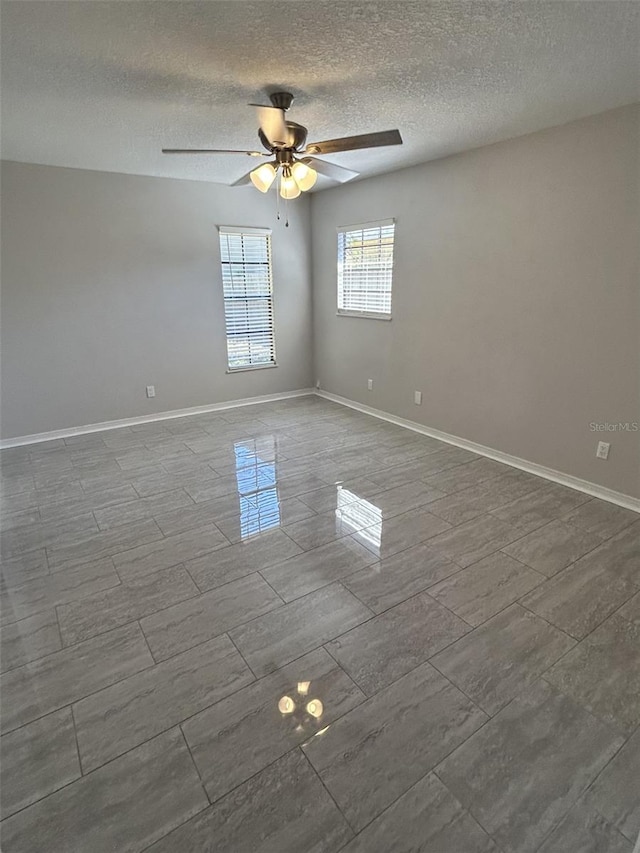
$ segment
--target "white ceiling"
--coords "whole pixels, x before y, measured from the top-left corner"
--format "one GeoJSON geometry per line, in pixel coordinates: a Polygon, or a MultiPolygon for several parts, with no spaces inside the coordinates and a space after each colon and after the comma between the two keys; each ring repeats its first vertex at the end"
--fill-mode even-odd
{"type": "Polygon", "coordinates": [[[247,102],[268,102],[266,91],[286,88],[297,96],[288,117],[309,127],[309,141],[399,127],[405,141],[402,147],[344,153],[326,158],[368,176],[501,140],[640,100],[640,5],[636,2],[537,2],[404,2],[298,1],[153,2],[27,2],[8,0],[2,3],[2,156],[6,159],[60,166],[230,183],[256,163],[241,156],[162,156],[161,147],[258,147],[255,114],[247,102]]]}

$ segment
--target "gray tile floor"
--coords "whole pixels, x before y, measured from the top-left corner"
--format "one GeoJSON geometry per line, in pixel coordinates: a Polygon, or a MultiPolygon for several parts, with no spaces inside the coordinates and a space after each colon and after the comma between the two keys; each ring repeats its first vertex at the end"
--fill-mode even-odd
{"type": "Polygon", "coordinates": [[[632,512],[312,396],[43,443],[2,452],[2,678],[1,682],[2,846],[4,853],[131,851],[245,853],[314,851],[318,853],[630,853],[640,828],[640,518],[632,512]],[[291,699],[292,713],[278,709],[283,696],[291,699]]]}

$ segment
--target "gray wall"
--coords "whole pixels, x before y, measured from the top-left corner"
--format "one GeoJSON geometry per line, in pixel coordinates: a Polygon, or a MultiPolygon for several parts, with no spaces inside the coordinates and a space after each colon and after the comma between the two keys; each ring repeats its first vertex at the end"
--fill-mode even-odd
{"type": "Polygon", "coordinates": [[[639,144],[640,107],[622,109],[504,143],[320,193],[291,205],[291,228],[275,222],[273,196],[203,183],[129,176],[11,163],[2,164],[2,436],[7,437],[307,387],[319,377],[323,389],[629,494],[640,495],[640,433],[593,433],[589,422],[640,421],[639,144]],[[227,375],[222,298],[216,224],[272,226],[278,369],[227,375]],[[336,225],[397,217],[393,320],[388,322],[336,317],[336,225]],[[612,441],[607,463],[594,457],[598,438],[612,441]],[[145,384],[156,384],[156,399],[145,399],[145,384]],[[423,391],[423,407],[413,406],[413,390],[423,391]],[[311,273],[314,285],[314,328],[311,323],[311,273]],[[366,379],[374,378],[374,391],[366,391],[366,379]]]}
{"type": "Polygon", "coordinates": [[[471,152],[316,194],[312,206],[315,374],[325,390],[631,495],[640,496],[640,433],[593,433],[589,422],[640,421],[639,156],[639,107],[632,106],[471,152]],[[386,218],[397,217],[392,322],[336,317],[336,226],[386,218]],[[598,438],[612,442],[609,461],[594,458],[598,438]],[[423,406],[413,405],[413,390],[423,391],[423,406]],[[367,378],[374,379],[374,391],[367,391],[367,378]]]}
{"type": "Polygon", "coordinates": [[[206,183],[140,177],[4,162],[2,166],[2,438],[308,387],[312,380],[309,200],[303,198],[290,207],[290,228],[275,221],[275,198],[260,195],[252,187],[237,189],[206,183]],[[280,367],[227,375],[225,335],[217,224],[272,227],[277,360],[280,367]],[[155,384],[157,396],[149,401],[145,396],[145,385],[155,384]]]}

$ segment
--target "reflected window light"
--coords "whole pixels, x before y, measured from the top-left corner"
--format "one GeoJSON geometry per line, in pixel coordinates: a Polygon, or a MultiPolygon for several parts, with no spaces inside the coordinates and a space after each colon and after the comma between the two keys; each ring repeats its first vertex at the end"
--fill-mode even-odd
{"type": "Polygon", "coordinates": [[[251,439],[234,443],[237,485],[240,504],[240,528],[241,538],[245,539],[255,535],[280,526],[280,508],[277,487],[275,453],[275,445],[273,437],[263,437],[259,439],[251,439]]]}
{"type": "Polygon", "coordinates": [[[381,543],[382,531],[382,512],[380,508],[361,498],[338,484],[337,489],[337,497],[336,520],[342,526],[344,531],[348,533],[358,533],[358,539],[367,546],[379,552],[381,543]]]}

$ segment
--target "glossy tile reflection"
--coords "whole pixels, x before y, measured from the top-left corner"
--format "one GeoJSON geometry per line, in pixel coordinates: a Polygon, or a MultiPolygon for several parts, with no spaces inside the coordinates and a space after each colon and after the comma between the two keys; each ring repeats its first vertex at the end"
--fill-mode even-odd
{"type": "Polygon", "coordinates": [[[343,530],[346,534],[359,532],[359,541],[379,556],[382,534],[382,509],[371,502],[359,497],[348,489],[338,483],[337,487],[336,510],[336,528],[343,530]]]}
{"type": "Polygon", "coordinates": [[[316,734],[320,736],[335,721],[363,702],[366,697],[326,651],[320,648],[300,658],[277,671],[251,684],[196,715],[183,724],[184,734],[209,796],[213,802],[316,734]],[[291,696],[295,702],[298,686],[308,681],[313,688],[313,695],[323,702],[323,713],[320,719],[304,714],[304,703],[301,698],[297,703],[302,706],[303,715],[282,714],[278,706],[283,696],[291,696]]]}
{"type": "Polygon", "coordinates": [[[635,514],[311,395],[10,449],[2,454],[1,671],[2,853],[97,851],[220,853],[535,853],[629,853],[640,826],[638,665],[640,521],[635,514]]]}
{"type": "Polygon", "coordinates": [[[236,474],[240,507],[240,526],[242,539],[246,539],[257,534],[280,526],[280,511],[276,475],[275,443],[272,436],[234,443],[236,466],[236,474]]]}
{"type": "Polygon", "coordinates": [[[294,722],[296,731],[302,732],[310,721],[320,721],[324,713],[324,704],[321,699],[310,692],[311,681],[302,681],[297,683],[296,687],[281,696],[277,704],[279,712],[284,716],[290,716],[294,722]]]}

